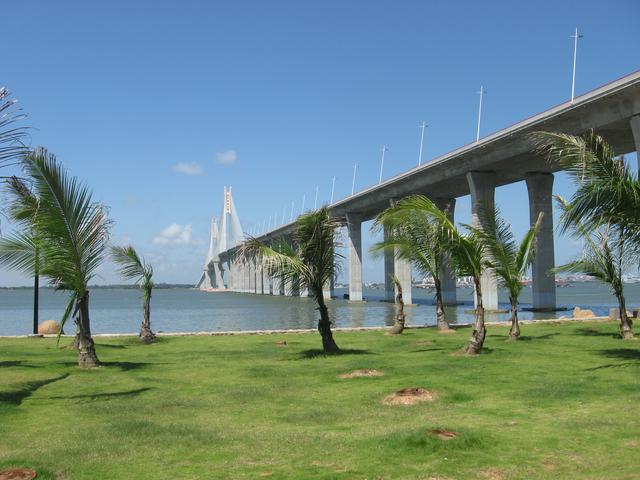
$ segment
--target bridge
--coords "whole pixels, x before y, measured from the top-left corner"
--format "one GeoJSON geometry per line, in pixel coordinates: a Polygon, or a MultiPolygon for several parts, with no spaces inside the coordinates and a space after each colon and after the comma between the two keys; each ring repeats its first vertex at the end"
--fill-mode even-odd
{"type": "MultiPolygon", "coordinates": [[[[538,250],[532,268],[533,308],[537,310],[552,310],[556,308],[555,276],[549,272],[554,266],[553,211],[552,207],[554,174],[559,167],[534,152],[527,135],[540,130],[582,134],[593,128],[607,140],[618,155],[640,150],[640,70],[595,89],[568,102],[563,103],[434,159],[388,180],[329,205],[330,215],[345,219],[348,232],[348,263],[349,297],[352,302],[363,300],[361,225],[403,197],[413,194],[424,194],[443,207],[448,206],[450,215],[454,216],[456,198],[471,194],[472,222],[479,225],[478,212],[480,205],[493,206],[495,189],[500,186],[522,181],[527,183],[530,222],[534,223],[541,211],[545,215],[538,236],[538,250]]],[[[226,272],[226,290],[277,295],[306,295],[295,285],[285,285],[280,278],[271,278],[262,266],[242,263],[235,257],[236,249],[241,239],[236,239],[236,243],[218,251],[216,255],[216,266],[226,272]]],[[[388,252],[385,256],[385,298],[393,300],[394,288],[390,278],[393,273],[401,280],[406,304],[411,304],[411,265],[388,252]]],[[[485,309],[498,309],[498,301],[496,279],[488,273],[482,280],[485,309]]],[[[456,305],[456,278],[447,268],[443,283],[444,304],[456,305]]],[[[295,221],[274,229],[258,237],[266,243],[278,237],[290,237],[295,228],[295,221]]],[[[210,276],[212,262],[208,259],[203,277],[210,276]]],[[[221,273],[217,286],[224,289],[221,273]]]]}

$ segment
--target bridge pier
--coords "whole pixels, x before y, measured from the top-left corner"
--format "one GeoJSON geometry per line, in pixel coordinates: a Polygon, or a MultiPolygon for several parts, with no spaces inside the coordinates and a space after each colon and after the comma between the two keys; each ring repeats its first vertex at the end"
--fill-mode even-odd
{"type": "MultiPolygon", "coordinates": [[[[467,173],[467,178],[471,194],[472,224],[477,227],[482,228],[482,218],[481,213],[482,209],[494,209],[495,181],[495,172],[485,172],[473,171],[467,173]]],[[[497,282],[493,271],[485,271],[481,278],[481,285],[483,305],[486,310],[498,310],[498,295],[497,282]]]]}
{"type": "Polygon", "coordinates": [[[640,115],[636,115],[631,117],[630,124],[635,144],[635,149],[637,158],[638,166],[638,171],[640,171],[640,115]]]}
{"type": "Polygon", "coordinates": [[[275,274],[277,275],[272,276],[272,294],[275,296],[279,296],[283,295],[282,286],[283,288],[282,280],[282,276],[279,274],[275,274]]]}
{"type": "Polygon", "coordinates": [[[271,293],[270,282],[270,277],[268,274],[268,270],[263,263],[260,268],[261,275],[262,289],[262,294],[264,295],[268,295],[271,293]]]}
{"type": "MultiPolygon", "coordinates": [[[[442,256],[442,262],[441,283],[443,303],[447,306],[457,305],[457,293],[456,289],[457,281],[457,276],[452,266],[451,258],[450,254],[446,253],[442,256]]],[[[447,212],[449,218],[453,223],[454,219],[456,200],[455,198],[439,198],[435,200],[436,205],[442,210],[447,212]]]]}
{"type": "Polygon", "coordinates": [[[349,301],[363,301],[362,265],[362,246],[361,227],[362,221],[361,217],[355,214],[347,214],[347,219],[349,258],[349,301]]]}
{"type": "Polygon", "coordinates": [[[283,275],[281,280],[283,287],[283,295],[286,296],[293,296],[294,292],[293,283],[291,279],[286,280],[283,275]]]}
{"type": "Polygon", "coordinates": [[[323,290],[323,295],[325,300],[333,299],[334,295],[334,280],[332,279],[325,283],[323,290]]]}
{"type": "Polygon", "coordinates": [[[550,271],[555,265],[554,252],[553,221],[553,185],[554,177],[552,173],[530,172],[525,175],[529,198],[530,221],[531,225],[535,224],[539,213],[544,213],[536,241],[536,253],[532,265],[532,294],[534,310],[556,310],[556,297],[555,274],[550,271]]]}

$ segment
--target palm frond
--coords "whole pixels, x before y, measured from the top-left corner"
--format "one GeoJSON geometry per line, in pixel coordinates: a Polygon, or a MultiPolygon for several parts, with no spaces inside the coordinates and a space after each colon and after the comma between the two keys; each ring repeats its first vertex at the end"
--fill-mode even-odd
{"type": "MultiPolygon", "coordinates": [[[[623,159],[617,158],[612,149],[602,137],[592,131],[582,136],[574,136],[566,134],[549,132],[537,132],[531,137],[539,153],[547,156],[551,162],[557,163],[570,174],[576,185],[576,190],[570,199],[572,209],[559,221],[563,232],[569,231],[575,223],[580,222],[587,228],[592,230],[604,224],[622,224],[634,226],[633,232],[640,232],[640,181],[625,163],[623,159]]],[[[640,233],[633,238],[640,245],[640,233]]]]}
{"type": "Polygon", "coordinates": [[[10,98],[10,92],[5,88],[0,86],[0,167],[9,165],[11,162],[27,152],[29,148],[25,145],[24,140],[27,135],[27,127],[15,127],[14,124],[26,118],[26,115],[15,108],[17,101],[10,98]]]}
{"type": "Polygon", "coordinates": [[[11,235],[0,238],[0,264],[11,270],[16,270],[29,275],[33,275],[36,271],[37,267],[38,249],[38,242],[33,236],[23,232],[16,232],[11,235]]]}
{"type": "Polygon", "coordinates": [[[33,181],[34,192],[39,200],[38,214],[33,220],[35,232],[42,242],[42,255],[44,259],[42,274],[49,278],[51,284],[58,288],[71,288],[79,292],[85,290],[95,271],[102,262],[104,257],[110,224],[105,207],[93,201],[89,189],[74,177],[70,177],[54,157],[43,149],[39,149],[22,157],[23,168],[33,181]]]}
{"type": "Polygon", "coordinates": [[[111,248],[111,255],[113,260],[118,266],[118,272],[124,279],[135,279],[139,282],[145,276],[147,269],[144,261],[140,258],[135,249],[131,246],[122,247],[120,246],[115,246],[111,248]]]}

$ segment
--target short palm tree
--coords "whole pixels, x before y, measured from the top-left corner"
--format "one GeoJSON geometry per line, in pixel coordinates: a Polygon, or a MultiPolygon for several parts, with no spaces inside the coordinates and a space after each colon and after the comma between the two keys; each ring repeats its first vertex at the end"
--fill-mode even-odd
{"type": "Polygon", "coordinates": [[[330,319],[323,292],[324,287],[335,277],[339,268],[338,262],[342,257],[336,250],[338,229],[343,225],[343,221],[331,217],[326,206],[318,210],[300,216],[296,221],[295,231],[291,243],[279,238],[271,247],[251,237],[240,247],[239,256],[245,261],[253,261],[262,262],[271,274],[282,275],[284,282],[299,281],[301,289],[308,289],[310,294],[317,301],[320,317],[318,323],[318,330],[322,339],[323,350],[327,353],[337,353],[339,349],[333,338],[330,319]]]}
{"type": "Polygon", "coordinates": [[[550,162],[558,163],[573,179],[576,189],[568,201],[556,197],[563,212],[559,222],[562,232],[571,232],[584,240],[585,249],[582,259],[563,266],[560,271],[585,271],[609,284],[620,305],[620,328],[623,339],[634,337],[624,304],[623,270],[630,264],[638,265],[640,248],[640,181],[637,174],[633,173],[622,157],[616,157],[615,152],[602,137],[592,131],[582,136],[550,132],[536,132],[532,137],[539,153],[548,156],[550,162]]]}
{"type": "Polygon", "coordinates": [[[518,340],[520,336],[520,327],[518,319],[518,313],[519,297],[523,287],[522,282],[534,258],[537,234],[543,217],[541,212],[536,222],[525,234],[520,244],[516,243],[511,227],[501,216],[498,207],[491,209],[487,208],[481,209],[482,223],[482,228],[474,227],[469,227],[477,236],[483,245],[486,253],[485,268],[491,269],[498,279],[502,287],[508,291],[511,310],[511,326],[508,337],[512,340],[518,340]]]}
{"type": "Polygon", "coordinates": [[[401,334],[405,328],[405,321],[404,306],[402,284],[399,278],[395,275],[392,276],[392,281],[395,287],[396,293],[395,298],[395,302],[397,310],[394,325],[387,333],[393,335],[401,334]]]}
{"type": "Polygon", "coordinates": [[[430,200],[424,197],[416,196],[410,198],[413,203],[412,209],[418,210],[441,229],[437,237],[443,240],[443,250],[449,253],[454,267],[458,276],[467,276],[472,277],[474,284],[475,302],[476,304],[473,329],[468,344],[462,349],[462,353],[472,355],[481,353],[486,335],[485,318],[481,285],[481,278],[486,268],[486,258],[485,247],[475,231],[471,230],[466,233],[461,233],[449,217],[447,212],[440,209],[430,200]]]}
{"type": "MultiPolygon", "coordinates": [[[[39,199],[37,214],[32,217],[30,223],[39,242],[39,273],[48,279],[50,284],[58,290],[65,290],[71,293],[61,321],[62,327],[71,315],[77,320],[78,334],[79,367],[93,367],[99,364],[91,334],[89,310],[89,294],[88,285],[104,258],[110,224],[105,207],[93,201],[90,190],[74,177],[70,177],[54,156],[42,148],[21,157],[21,165],[32,183],[35,196],[39,199]]],[[[30,252],[2,249],[0,259],[4,263],[14,268],[29,266],[26,255],[32,256],[30,252]]],[[[22,209],[29,210],[29,200],[23,197],[22,209]]]]}
{"type": "Polygon", "coordinates": [[[385,227],[390,233],[384,240],[375,244],[371,249],[374,255],[380,255],[390,247],[395,253],[396,257],[409,261],[415,269],[425,276],[431,276],[434,281],[436,296],[436,318],[438,330],[451,330],[446,320],[442,292],[442,283],[443,263],[446,257],[449,237],[447,231],[443,229],[439,219],[445,217],[447,212],[441,210],[429,199],[421,195],[414,195],[403,199],[377,216],[373,228],[378,231],[385,227]],[[438,215],[434,216],[435,211],[438,215]]]}
{"type": "MultiPolygon", "coordinates": [[[[583,241],[584,246],[581,258],[555,268],[555,272],[583,273],[593,277],[609,285],[612,292],[617,300],[619,308],[619,330],[623,339],[633,339],[632,321],[627,314],[624,290],[623,275],[630,265],[632,259],[635,255],[630,237],[626,236],[624,231],[620,231],[607,225],[594,229],[589,230],[580,222],[573,221],[573,234],[583,241]]],[[[572,204],[557,195],[556,200],[562,211],[562,218],[572,217],[572,204]]]]}
{"type": "Polygon", "coordinates": [[[153,280],[153,267],[142,258],[138,254],[131,245],[126,247],[112,247],[111,251],[113,260],[119,267],[119,272],[122,277],[126,279],[134,279],[143,292],[143,318],[139,335],[139,340],[143,343],[149,344],[155,342],[155,334],[151,331],[150,314],[150,302],[154,285],[153,280]]]}

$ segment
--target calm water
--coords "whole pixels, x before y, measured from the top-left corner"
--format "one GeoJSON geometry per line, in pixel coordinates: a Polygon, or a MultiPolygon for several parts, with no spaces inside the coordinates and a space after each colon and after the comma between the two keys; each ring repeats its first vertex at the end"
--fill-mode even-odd
{"type": "MultiPolygon", "coordinates": [[[[297,298],[231,293],[209,293],[186,289],[156,290],[152,300],[152,325],[154,330],[166,332],[314,328],[317,320],[314,300],[307,298],[297,298]]],[[[141,318],[141,300],[139,291],[123,289],[97,289],[92,291],[90,302],[93,333],[118,333],[137,332],[141,318]]],[[[382,302],[383,291],[365,289],[366,303],[352,304],[339,298],[329,302],[330,313],[337,326],[345,327],[393,325],[394,308],[392,304],[382,302]]],[[[18,335],[31,333],[33,289],[18,290],[0,290],[0,335],[18,335]]],[[[557,289],[558,304],[569,307],[576,305],[594,310],[595,314],[606,315],[610,306],[615,306],[615,301],[604,286],[596,283],[582,283],[557,289]]],[[[406,308],[407,323],[417,325],[435,324],[435,309],[433,305],[433,293],[427,290],[413,289],[413,297],[418,306],[406,308]]],[[[40,319],[59,319],[66,303],[66,294],[41,289],[40,300],[40,319]]],[[[464,311],[472,308],[472,290],[458,288],[458,299],[463,304],[446,309],[449,322],[467,323],[472,321],[472,315],[464,311]]],[[[640,284],[627,285],[627,302],[630,307],[640,305],[640,284]]],[[[570,312],[534,313],[525,311],[520,314],[522,319],[570,316],[570,312]]],[[[522,307],[530,307],[531,289],[526,287],[522,296],[522,307]]],[[[487,315],[487,321],[508,319],[508,314],[487,315]]],[[[346,291],[336,288],[336,295],[341,298],[346,291]]],[[[501,291],[500,302],[506,302],[506,297],[501,291]]]]}

